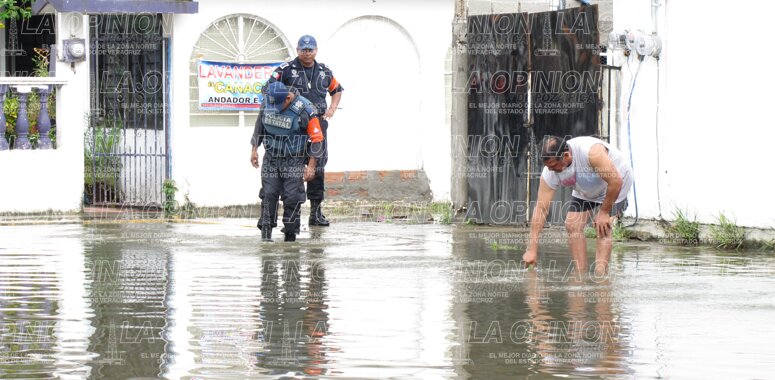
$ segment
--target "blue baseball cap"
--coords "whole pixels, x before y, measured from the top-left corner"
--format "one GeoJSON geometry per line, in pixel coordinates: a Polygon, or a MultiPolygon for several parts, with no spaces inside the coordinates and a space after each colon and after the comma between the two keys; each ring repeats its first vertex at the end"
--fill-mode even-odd
{"type": "Polygon", "coordinates": [[[316,40],[313,36],[309,35],[305,35],[300,38],[298,42],[297,47],[298,50],[309,49],[315,49],[317,48],[317,44],[316,40]]]}
{"type": "Polygon", "coordinates": [[[279,82],[271,82],[267,87],[264,93],[265,99],[265,110],[269,112],[281,112],[286,98],[289,93],[288,89],[283,83],[279,82]]]}

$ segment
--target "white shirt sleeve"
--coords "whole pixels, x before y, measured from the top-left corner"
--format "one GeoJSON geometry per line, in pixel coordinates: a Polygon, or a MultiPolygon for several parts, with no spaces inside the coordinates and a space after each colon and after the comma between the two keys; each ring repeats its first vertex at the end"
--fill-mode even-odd
{"type": "Polygon", "coordinates": [[[556,190],[560,186],[560,182],[558,174],[548,169],[548,167],[544,166],[542,172],[541,177],[547,184],[551,189],[556,190]]]}

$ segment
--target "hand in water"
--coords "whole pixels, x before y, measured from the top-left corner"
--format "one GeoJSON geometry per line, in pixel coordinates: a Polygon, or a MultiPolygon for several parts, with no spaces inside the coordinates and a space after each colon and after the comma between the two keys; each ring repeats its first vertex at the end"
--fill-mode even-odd
{"type": "Polygon", "coordinates": [[[523,260],[528,268],[535,264],[537,260],[537,250],[532,250],[528,248],[524,254],[523,255],[523,260]]]}

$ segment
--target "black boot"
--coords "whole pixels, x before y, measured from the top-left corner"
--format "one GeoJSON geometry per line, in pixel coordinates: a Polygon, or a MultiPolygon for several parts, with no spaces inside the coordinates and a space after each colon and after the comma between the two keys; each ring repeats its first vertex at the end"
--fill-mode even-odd
{"type": "Polygon", "coordinates": [[[287,242],[295,242],[296,240],[296,234],[290,233],[286,233],[285,236],[284,241],[287,242]]]}
{"type": "MultiPolygon", "coordinates": [[[[263,206],[264,206],[263,202],[262,202],[259,207],[259,218],[257,222],[257,227],[258,229],[262,229],[262,225],[264,224],[263,219],[264,221],[263,210],[263,206]]],[[[276,220],[271,223],[271,228],[277,227],[277,225],[276,220]]],[[[271,218],[271,212],[269,218],[270,220],[271,218]]]]}
{"type": "Polygon", "coordinates": [[[262,241],[270,242],[272,241],[271,237],[272,233],[272,229],[271,225],[264,225],[261,227],[261,231],[262,241]]]}
{"type": "Polygon", "coordinates": [[[329,226],[330,224],[328,220],[325,217],[322,212],[321,201],[317,200],[311,200],[311,207],[309,221],[309,226],[329,226]]]}

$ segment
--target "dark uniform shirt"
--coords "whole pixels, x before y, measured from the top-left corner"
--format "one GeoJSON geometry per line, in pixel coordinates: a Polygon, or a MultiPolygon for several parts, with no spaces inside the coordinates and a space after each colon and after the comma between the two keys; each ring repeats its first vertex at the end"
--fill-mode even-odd
{"type": "MultiPolygon", "coordinates": [[[[299,116],[300,117],[299,124],[302,129],[306,131],[307,136],[312,144],[310,151],[315,158],[321,155],[315,152],[321,152],[320,144],[324,139],[321,129],[317,113],[312,107],[309,102],[306,102],[309,106],[301,107],[302,111],[299,116]]],[[[251,145],[257,147],[261,145],[267,134],[263,124],[264,108],[263,106],[259,112],[254,128],[254,131],[251,140],[251,145]]],[[[290,108],[294,103],[299,102],[303,103],[307,100],[300,96],[296,93],[296,97],[288,107],[290,108]]]]}
{"type": "Polygon", "coordinates": [[[305,69],[297,57],[293,60],[282,64],[276,68],[266,83],[266,85],[278,80],[287,86],[297,89],[302,95],[313,103],[321,116],[326,113],[327,108],[326,93],[333,95],[344,90],[336,79],[330,69],[324,64],[314,61],[312,68],[305,69]]]}

